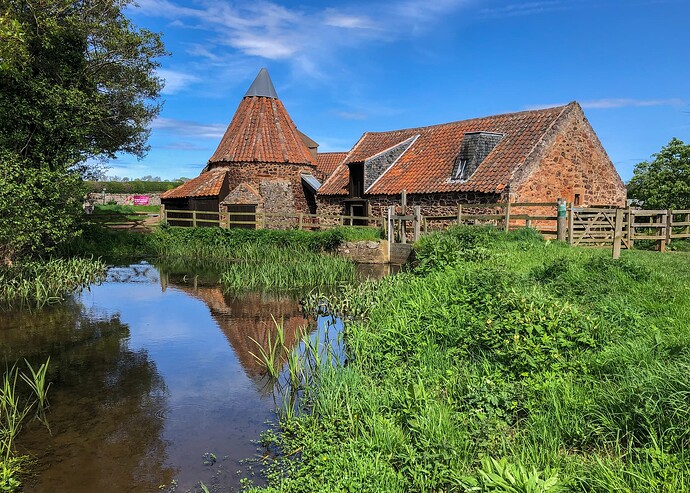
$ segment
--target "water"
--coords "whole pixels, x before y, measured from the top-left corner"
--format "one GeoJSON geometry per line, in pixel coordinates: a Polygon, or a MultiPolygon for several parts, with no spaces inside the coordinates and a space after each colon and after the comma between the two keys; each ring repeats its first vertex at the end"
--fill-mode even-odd
{"type": "Polygon", "coordinates": [[[258,467],[242,461],[264,453],[253,443],[268,426],[267,422],[276,420],[272,386],[265,371],[249,352],[257,353],[255,340],[265,346],[269,331],[275,331],[273,317],[284,322],[288,346],[296,344],[295,330],[304,325],[313,330],[326,325],[327,317],[311,322],[301,311],[297,300],[292,296],[255,293],[239,296],[225,295],[216,284],[190,274],[176,274],[144,263],[110,269],[106,282],[74,297],[64,304],[29,313],[0,314],[0,360],[11,363],[25,359],[38,364],[50,356],[49,431],[36,422],[25,427],[18,442],[19,451],[36,457],[36,477],[26,482],[25,492],[95,492],[191,491],[201,480],[214,491],[236,491],[245,474],[261,485],[258,467]]]}

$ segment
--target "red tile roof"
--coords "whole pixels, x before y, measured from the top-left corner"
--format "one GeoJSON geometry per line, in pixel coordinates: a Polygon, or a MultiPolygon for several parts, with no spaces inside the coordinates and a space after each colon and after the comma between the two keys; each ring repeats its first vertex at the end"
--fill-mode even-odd
{"type": "Polygon", "coordinates": [[[575,102],[566,106],[486,117],[431,126],[386,132],[368,132],[363,135],[344,160],[319,190],[319,195],[344,195],[348,194],[349,170],[346,164],[361,162],[414,136],[419,136],[400,157],[364,194],[398,195],[404,188],[408,193],[426,193],[464,191],[470,192],[497,193],[503,190],[509,182],[514,171],[519,167],[556,121],[566,110],[578,106],[575,102]],[[502,133],[504,137],[466,182],[451,180],[452,171],[465,133],[479,131],[502,133]]]}
{"type": "Polygon", "coordinates": [[[316,166],[318,171],[324,179],[328,178],[345,158],[347,156],[347,152],[326,152],[322,153],[317,153],[316,160],[316,166]]]}
{"type": "Polygon", "coordinates": [[[312,158],[297,129],[280,100],[275,98],[259,96],[245,96],[242,100],[218,147],[210,159],[209,164],[224,162],[250,162],[312,164],[312,158]]]}
{"type": "Polygon", "coordinates": [[[191,197],[196,197],[219,196],[227,171],[226,169],[215,169],[207,172],[204,172],[196,178],[192,179],[173,189],[167,191],[161,194],[161,199],[169,199],[191,197]]]}

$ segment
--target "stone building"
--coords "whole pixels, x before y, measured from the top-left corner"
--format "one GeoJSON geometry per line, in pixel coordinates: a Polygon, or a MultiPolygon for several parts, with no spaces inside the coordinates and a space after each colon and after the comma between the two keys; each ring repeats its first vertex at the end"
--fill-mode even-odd
{"type": "Polygon", "coordinates": [[[604,205],[625,205],[626,188],[579,105],[573,102],[565,106],[486,117],[425,127],[385,132],[366,132],[358,141],[318,191],[317,201],[319,214],[383,215],[389,205],[399,204],[402,190],[406,190],[408,206],[420,205],[423,215],[453,215],[457,209],[457,204],[476,204],[502,202],[554,202],[561,197],[577,206],[604,205]]]}
{"type": "MultiPolygon", "coordinates": [[[[218,147],[199,176],[174,189],[163,194],[160,199],[167,209],[227,212],[231,221],[245,222],[253,221],[256,213],[316,213],[315,191],[321,186],[316,176],[324,176],[317,165],[328,166],[329,155],[317,160],[318,144],[298,130],[278,97],[267,70],[263,68],[259,73],[242,100],[218,147]]],[[[170,214],[171,222],[175,225],[174,214],[170,214]]]]}

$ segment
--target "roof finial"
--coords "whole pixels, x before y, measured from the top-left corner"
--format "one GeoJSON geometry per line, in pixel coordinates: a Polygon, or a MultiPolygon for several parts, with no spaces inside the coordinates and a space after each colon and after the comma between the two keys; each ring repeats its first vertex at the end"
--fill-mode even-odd
{"type": "Polygon", "coordinates": [[[256,78],[249,88],[244,97],[256,96],[261,97],[266,97],[278,99],[276,91],[266,68],[261,68],[256,78]]]}

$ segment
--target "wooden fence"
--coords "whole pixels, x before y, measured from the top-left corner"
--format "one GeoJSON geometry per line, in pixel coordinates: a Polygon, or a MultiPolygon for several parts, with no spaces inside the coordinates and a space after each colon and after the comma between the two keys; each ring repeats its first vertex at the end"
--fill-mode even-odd
{"type": "Polygon", "coordinates": [[[386,217],[295,213],[236,212],[230,214],[210,211],[170,210],[162,208],[161,221],[192,226],[297,229],[306,230],[327,229],[339,226],[370,227],[381,227],[391,243],[398,242],[415,241],[423,234],[458,224],[492,224],[505,230],[523,227],[532,227],[539,230],[547,238],[565,240],[572,246],[614,246],[614,255],[622,248],[632,248],[636,240],[651,240],[657,242],[657,248],[662,252],[673,239],[690,238],[690,210],[643,210],[606,207],[571,207],[560,198],[558,202],[466,204],[458,204],[455,215],[421,215],[421,206],[407,207],[404,200],[399,215],[395,206],[389,206],[386,217]]]}
{"type": "Polygon", "coordinates": [[[472,204],[458,204],[456,214],[445,216],[436,215],[422,216],[422,229],[423,233],[446,228],[450,225],[464,224],[469,225],[492,224],[505,230],[514,229],[522,227],[531,227],[539,230],[547,238],[556,238],[558,231],[558,202],[520,203],[504,203],[472,204]],[[490,212],[486,210],[494,208],[495,212],[490,212]],[[480,213],[473,212],[479,209],[483,211],[480,213]]]}
{"type": "Polygon", "coordinates": [[[234,212],[229,214],[209,211],[172,210],[164,209],[161,215],[161,221],[166,222],[183,223],[189,226],[212,226],[229,228],[234,227],[256,229],[263,228],[313,230],[318,229],[328,229],[340,226],[365,227],[385,227],[385,219],[381,217],[369,216],[315,214],[299,213],[234,212]]]}

